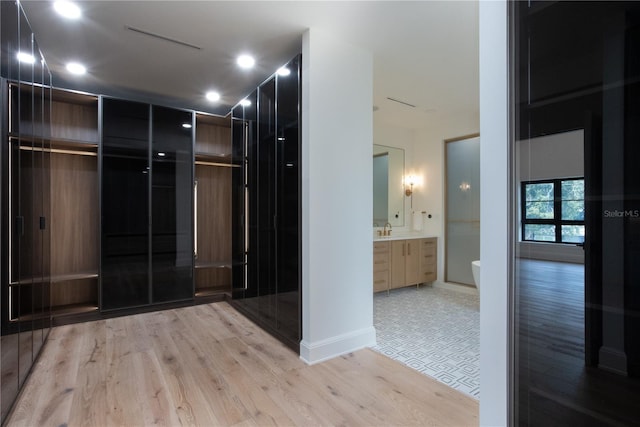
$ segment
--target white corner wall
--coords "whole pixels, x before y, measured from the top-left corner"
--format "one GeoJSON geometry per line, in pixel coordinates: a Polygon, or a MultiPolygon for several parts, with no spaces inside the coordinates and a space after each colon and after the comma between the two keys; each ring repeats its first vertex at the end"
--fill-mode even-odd
{"type": "Polygon", "coordinates": [[[480,52],[480,123],[481,145],[481,280],[483,284],[480,294],[480,385],[482,392],[480,403],[480,426],[505,426],[509,425],[509,293],[509,266],[512,255],[509,228],[509,183],[511,178],[509,172],[510,159],[509,152],[508,41],[507,0],[479,1],[480,52]]]}
{"type": "Polygon", "coordinates": [[[302,58],[302,339],[300,347],[301,358],[308,363],[315,363],[368,346],[376,345],[373,323],[372,270],[372,156],[373,61],[371,53],[333,38],[328,33],[312,28],[303,35],[302,58]]]}

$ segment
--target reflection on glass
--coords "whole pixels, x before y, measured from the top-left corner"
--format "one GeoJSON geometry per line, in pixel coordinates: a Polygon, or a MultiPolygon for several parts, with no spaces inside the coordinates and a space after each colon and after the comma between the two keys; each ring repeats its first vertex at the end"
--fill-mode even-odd
{"type": "Polygon", "coordinates": [[[542,241],[555,242],[555,225],[543,224],[525,224],[524,231],[525,229],[525,240],[538,241],[542,241]]]}
{"type": "Polygon", "coordinates": [[[193,134],[191,128],[184,127],[183,123],[192,123],[192,113],[168,108],[153,106],[152,113],[152,200],[152,261],[152,302],[164,302],[193,298],[193,258],[192,227],[193,223],[192,204],[192,196],[193,134]]]}
{"type": "MultiPolygon", "coordinates": [[[[516,189],[528,180],[544,179],[555,184],[553,199],[526,196],[527,208],[550,212],[547,200],[554,202],[553,220],[522,221],[523,239],[555,243],[518,245],[514,261],[513,378],[513,425],[524,426],[568,425],[583,426],[629,426],[638,424],[640,394],[640,270],[637,266],[640,258],[640,198],[639,149],[640,119],[640,4],[636,2],[554,2],[510,2],[512,17],[514,119],[515,141],[514,152],[522,146],[529,157],[514,168],[528,171],[511,184],[516,189]]],[[[514,201],[526,192],[513,193],[514,201]]]]}
{"type": "Polygon", "coordinates": [[[103,310],[143,305],[149,303],[149,125],[149,105],[113,99],[103,99],[102,177],[101,181],[102,193],[101,284],[102,298],[101,302],[103,310]]]}

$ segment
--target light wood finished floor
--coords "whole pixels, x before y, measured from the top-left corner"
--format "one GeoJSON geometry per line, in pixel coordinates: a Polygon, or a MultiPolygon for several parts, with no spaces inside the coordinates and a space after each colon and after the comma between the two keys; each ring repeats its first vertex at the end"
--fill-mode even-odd
{"type": "Polygon", "coordinates": [[[50,339],[8,421],[7,426],[103,426],[180,425],[217,426],[314,425],[369,426],[376,425],[465,426],[478,425],[478,402],[471,398],[370,350],[366,349],[311,366],[304,364],[297,355],[264,332],[224,302],[58,327],[51,330],[50,339]]]}

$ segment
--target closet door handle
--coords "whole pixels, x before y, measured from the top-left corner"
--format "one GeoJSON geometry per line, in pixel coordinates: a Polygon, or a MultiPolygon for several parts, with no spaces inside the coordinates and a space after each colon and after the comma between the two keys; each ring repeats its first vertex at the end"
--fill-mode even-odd
{"type": "Polygon", "coordinates": [[[198,256],[198,242],[197,238],[198,230],[198,224],[197,203],[198,205],[197,198],[197,190],[198,182],[196,179],[194,182],[194,207],[193,205],[194,213],[194,223],[193,227],[194,231],[194,256],[196,260],[198,256]]]}
{"type": "Polygon", "coordinates": [[[409,256],[411,255],[410,250],[411,245],[408,241],[407,244],[407,255],[409,256]]]}

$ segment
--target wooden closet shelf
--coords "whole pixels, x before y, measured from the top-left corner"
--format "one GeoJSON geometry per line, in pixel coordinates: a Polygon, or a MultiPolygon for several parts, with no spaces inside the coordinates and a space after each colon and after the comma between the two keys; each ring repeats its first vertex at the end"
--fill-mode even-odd
{"type": "Polygon", "coordinates": [[[52,317],[56,317],[64,315],[69,315],[85,313],[96,311],[99,309],[97,303],[86,303],[84,304],[74,304],[57,306],[53,306],[51,312],[52,317]]]}
{"type": "Polygon", "coordinates": [[[36,140],[39,141],[43,140],[58,148],[66,148],[70,149],[77,148],[85,148],[83,149],[93,148],[97,150],[98,145],[98,141],[92,141],[64,138],[60,138],[53,136],[46,138],[30,135],[11,133],[10,132],[9,137],[22,142],[32,142],[36,140]]]}
{"type": "Polygon", "coordinates": [[[228,292],[229,292],[229,287],[205,287],[197,289],[196,289],[195,293],[195,297],[203,297],[217,295],[222,295],[228,292]]]}
{"type": "Polygon", "coordinates": [[[96,272],[81,272],[79,273],[75,273],[56,275],[51,277],[51,283],[56,283],[70,281],[86,279],[98,278],[99,274],[96,272]]]}
{"type": "Polygon", "coordinates": [[[222,261],[215,261],[209,262],[205,261],[201,262],[200,261],[196,261],[195,267],[196,269],[207,268],[230,268],[233,266],[242,265],[242,262],[222,261]]]}
{"type": "Polygon", "coordinates": [[[97,156],[97,144],[73,141],[48,140],[50,147],[40,147],[28,145],[24,145],[24,142],[33,142],[33,139],[26,139],[22,137],[11,137],[11,139],[18,140],[20,144],[20,150],[28,151],[57,153],[58,154],[82,155],[91,156],[97,156]]]}
{"type": "Polygon", "coordinates": [[[97,278],[99,277],[98,273],[94,272],[83,272],[79,273],[62,274],[51,276],[25,277],[18,281],[13,281],[8,284],[13,287],[33,285],[34,284],[49,283],[53,284],[63,282],[86,279],[97,278]]]}

